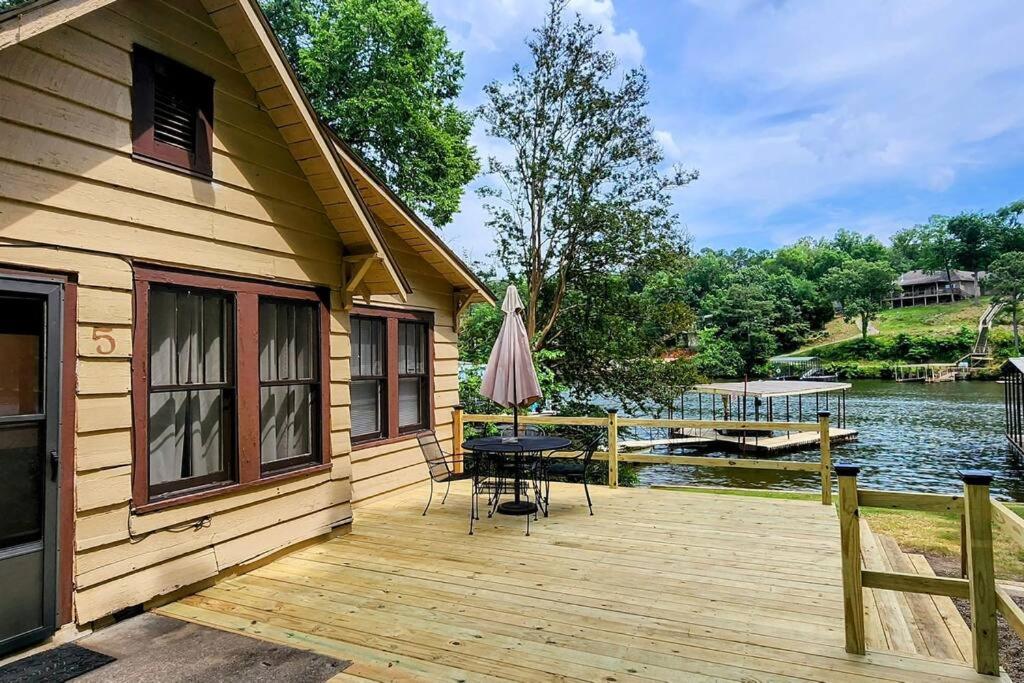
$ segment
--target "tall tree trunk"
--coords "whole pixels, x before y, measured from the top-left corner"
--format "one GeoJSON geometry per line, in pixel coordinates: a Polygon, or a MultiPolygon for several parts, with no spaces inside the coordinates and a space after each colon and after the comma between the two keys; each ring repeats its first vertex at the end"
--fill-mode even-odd
{"type": "Polygon", "coordinates": [[[975,270],[973,274],[974,275],[975,285],[974,298],[976,301],[980,299],[981,295],[981,286],[979,276],[979,270],[975,270]]]}
{"type": "Polygon", "coordinates": [[[862,337],[863,341],[867,341],[868,337],[869,319],[868,314],[861,314],[862,322],[861,320],[862,333],[862,337]]]}

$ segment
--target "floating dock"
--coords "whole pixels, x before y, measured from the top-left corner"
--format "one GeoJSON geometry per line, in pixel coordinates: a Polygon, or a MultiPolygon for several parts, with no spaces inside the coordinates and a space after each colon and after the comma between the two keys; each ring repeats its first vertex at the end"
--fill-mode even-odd
{"type": "MultiPolygon", "coordinates": [[[[741,435],[723,434],[715,430],[701,430],[700,435],[686,436],[661,439],[637,439],[620,441],[619,446],[622,450],[635,451],[656,448],[682,449],[689,448],[719,448],[736,451],[770,453],[815,448],[820,445],[820,435],[814,432],[792,432],[788,434],[773,432],[755,435],[751,434],[741,435]]],[[[856,429],[837,428],[830,428],[830,443],[834,445],[855,441],[859,433],[856,429]]]]}

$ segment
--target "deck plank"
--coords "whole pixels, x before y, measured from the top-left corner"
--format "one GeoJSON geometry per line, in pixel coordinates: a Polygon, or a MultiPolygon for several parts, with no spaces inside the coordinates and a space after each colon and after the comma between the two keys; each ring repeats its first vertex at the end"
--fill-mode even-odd
{"type": "MultiPolygon", "coordinates": [[[[878,625],[867,656],[848,655],[844,650],[838,526],[834,509],[816,503],[681,492],[594,487],[595,516],[587,515],[578,486],[554,487],[551,517],[535,522],[528,538],[522,518],[481,519],[473,536],[468,535],[468,491],[457,486],[444,507],[435,504],[426,518],[420,515],[426,491],[416,489],[360,508],[350,534],[308,547],[159,609],[163,614],[352,660],[347,676],[372,681],[616,681],[743,680],[914,681],[990,681],[962,662],[936,658],[915,649],[898,601],[868,598],[869,620],[878,625]],[[908,652],[889,647],[890,617],[898,618],[896,641],[908,652]]],[[[942,638],[951,636],[939,618],[917,628],[943,627],[942,638]]]]}

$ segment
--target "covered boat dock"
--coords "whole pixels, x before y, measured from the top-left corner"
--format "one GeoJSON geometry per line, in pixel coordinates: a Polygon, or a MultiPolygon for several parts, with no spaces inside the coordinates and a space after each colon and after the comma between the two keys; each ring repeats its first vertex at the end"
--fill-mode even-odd
{"type": "Polygon", "coordinates": [[[846,395],[852,384],[836,382],[778,380],[757,380],[700,384],[683,394],[679,419],[716,420],[734,420],[738,422],[763,422],[763,429],[696,429],[672,430],[665,446],[707,446],[716,445],[743,451],[776,452],[818,447],[821,437],[815,432],[793,432],[773,430],[771,422],[802,422],[817,418],[819,413],[829,412],[832,426],[829,432],[832,444],[856,440],[857,430],[847,428],[846,395]],[[696,393],[697,416],[692,414],[693,400],[690,401],[691,414],[687,414],[686,393],[696,393]]]}

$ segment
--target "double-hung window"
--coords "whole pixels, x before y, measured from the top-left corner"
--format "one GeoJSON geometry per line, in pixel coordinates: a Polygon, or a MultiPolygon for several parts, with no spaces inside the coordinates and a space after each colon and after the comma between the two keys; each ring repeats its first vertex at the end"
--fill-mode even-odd
{"type": "Polygon", "coordinates": [[[233,458],[235,435],[234,338],[234,308],[232,299],[222,293],[188,288],[159,286],[150,289],[149,334],[149,491],[155,496],[201,486],[232,481],[235,475],[233,458]]]}
{"type": "Polygon", "coordinates": [[[400,438],[432,427],[432,315],[424,313],[364,307],[356,307],[351,317],[351,422],[353,443],[362,444],[400,438]]]}
{"type": "Polygon", "coordinates": [[[223,490],[330,464],[328,369],[328,346],[326,293],[300,288],[141,267],[136,268],[136,316],[133,375],[135,471],[133,479],[133,503],[142,510],[223,490]]]}

